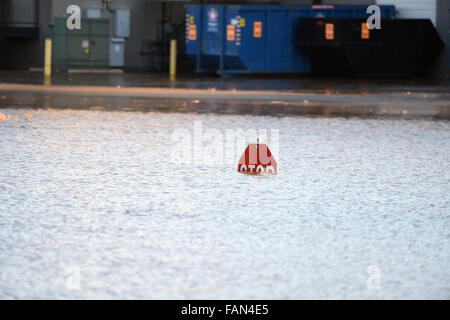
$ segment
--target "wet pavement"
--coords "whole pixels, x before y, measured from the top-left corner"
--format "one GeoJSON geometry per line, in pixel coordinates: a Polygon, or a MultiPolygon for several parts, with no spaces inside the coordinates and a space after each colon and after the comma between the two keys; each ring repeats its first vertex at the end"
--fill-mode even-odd
{"type": "MultiPolygon", "coordinates": [[[[343,93],[362,93],[360,94],[387,92],[420,92],[450,94],[450,80],[430,79],[348,79],[318,78],[302,75],[241,76],[222,78],[218,76],[204,75],[179,75],[175,81],[171,81],[166,74],[152,73],[126,73],[120,74],[70,73],[62,71],[52,73],[51,85],[111,86],[136,87],[178,88],[189,89],[245,90],[277,90],[299,92],[330,93],[334,94],[343,93]]],[[[42,72],[18,71],[10,71],[0,70],[0,83],[33,84],[46,84],[42,72]]]]}
{"type": "Polygon", "coordinates": [[[38,108],[143,111],[234,114],[271,115],[303,115],[419,118],[450,119],[450,82],[445,80],[422,79],[412,80],[369,80],[311,78],[290,76],[225,78],[206,76],[183,76],[171,82],[166,75],[135,73],[111,74],[85,74],[61,72],[55,72],[50,81],[46,81],[40,72],[18,72],[0,71],[0,108],[38,108]]]}

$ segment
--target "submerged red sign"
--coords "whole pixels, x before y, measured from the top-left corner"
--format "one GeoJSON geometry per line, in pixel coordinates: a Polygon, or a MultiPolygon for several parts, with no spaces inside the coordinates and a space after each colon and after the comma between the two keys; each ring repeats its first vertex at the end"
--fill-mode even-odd
{"type": "Polygon", "coordinates": [[[277,173],[277,163],[266,144],[249,144],[239,161],[238,167],[238,171],[244,173],[252,174],[273,173],[277,173]]]}

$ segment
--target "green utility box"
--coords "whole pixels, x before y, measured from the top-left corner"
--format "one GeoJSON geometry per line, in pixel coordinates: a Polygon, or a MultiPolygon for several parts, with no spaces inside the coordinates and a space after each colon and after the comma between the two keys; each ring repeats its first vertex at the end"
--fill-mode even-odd
{"type": "Polygon", "coordinates": [[[65,17],[55,18],[55,24],[50,26],[50,35],[53,41],[52,52],[52,64],[54,68],[61,69],[82,69],[103,69],[109,67],[110,27],[110,23],[108,19],[81,19],[81,30],[68,30],[65,17]]]}

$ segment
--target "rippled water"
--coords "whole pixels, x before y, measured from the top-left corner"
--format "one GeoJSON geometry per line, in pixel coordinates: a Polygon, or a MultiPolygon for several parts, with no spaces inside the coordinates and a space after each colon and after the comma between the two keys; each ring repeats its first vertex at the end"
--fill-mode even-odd
{"type": "Polygon", "coordinates": [[[157,113],[68,110],[21,110],[3,109],[2,113],[11,117],[0,124],[0,298],[248,298],[287,299],[320,298],[450,298],[450,196],[450,123],[445,121],[360,119],[157,113]],[[279,173],[274,176],[256,177],[236,173],[236,165],[213,166],[178,164],[171,161],[172,142],[169,137],[176,128],[192,129],[196,120],[203,120],[204,126],[220,129],[280,129],[279,173]]]}

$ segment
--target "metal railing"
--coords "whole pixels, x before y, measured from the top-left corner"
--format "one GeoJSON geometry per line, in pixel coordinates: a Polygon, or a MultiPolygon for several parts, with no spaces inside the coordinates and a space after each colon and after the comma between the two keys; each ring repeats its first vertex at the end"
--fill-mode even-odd
{"type": "Polygon", "coordinates": [[[34,28],[39,26],[39,0],[0,0],[0,27],[17,27],[34,28]]]}

